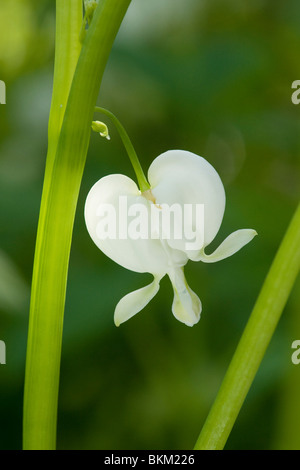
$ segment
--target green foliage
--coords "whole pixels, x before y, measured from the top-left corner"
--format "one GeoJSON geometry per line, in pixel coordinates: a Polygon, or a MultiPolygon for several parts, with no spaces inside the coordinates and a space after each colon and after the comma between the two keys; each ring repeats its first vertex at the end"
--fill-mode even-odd
{"type": "MultiPolygon", "coordinates": [[[[298,2],[252,2],[248,4],[234,0],[218,0],[214,2],[152,0],[145,9],[140,2],[133,2],[119,33],[107,66],[98,102],[116,114],[125,125],[145,170],[157,155],[168,149],[182,148],[205,156],[220,173],[228,196],[225,217],[216,245],[230,232],[242,226],[254,227],[259,235],[252,244],[233,257],[214,265],[191,263],[186,269],[191,286],[200,296],[204,307],[201,322],[191,329],[179,324],[171,315],[171,290],[167,282],[162,282],[161,291],[142,313],[117,329],[113,323],[113,310],[119,299],[128,292],[147,283],[148,278],[127,271],[105,258],[92,243],[84,226],[83,208],[88,189],[102,176],[116,172],[134,175],[117,132],[110,126],[110,143],[93,133],[78,204],[70,263],[64,333],[58,423],[58,447],[76,449],[192,448],[226,370],[272,260],[299,198],[299,108],[291,103],[291,82],[299,78],[300,10],[298,2]]],[[[20,448],[25,352],[33,256],[47,145],[47,124],[52,89],[54,24],[54,1],[20,0],[16,9],[7,1],[0,4],[0,77],[7,85],[7,104],[0,107],[0,337],[7,345],[7,365],[0,365],[0,448],[20,448]],[[12,293],[6,288],[8,278],[12,293]]],[[[299,368],[291,363],[291,342],[300,338],[299,284],[294,290],[226,447],[240,449],[300,448],[298,425],[299,368]]]]}

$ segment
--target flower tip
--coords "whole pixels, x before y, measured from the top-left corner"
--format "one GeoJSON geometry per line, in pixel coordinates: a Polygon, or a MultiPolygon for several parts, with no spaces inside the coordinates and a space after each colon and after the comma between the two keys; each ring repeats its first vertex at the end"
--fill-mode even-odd
{"type": "Polygon", "coordinates": [[[258,235],[257,231],[253,229],[248,229],[249,236],[250,240],[248,241],[251,241],[254,237],[258,235]]]}
{"type": "Polygon", "coordinates": [[[108,128],[106,124],[100,121],[92,121],[92,125],[91,126],[93,131],[99,133],[101,137],[105,137],[107,140],[111,140],[110,139],[108,128]]]}
{"type": "Polygon", "coordinates": [[[125,319],[126,320],[122,319],[122,318],[120,314],[120,309],[116,308],[114,314],[114,323],[116,327],[118,327],[125,321],[127,320],[125,319]]]}
{"type": "Polygon", "coordinates": [[[199,312],[199,317],[193,322],[183,322],[186,326],[191,327],[195,326],[200,320],[200,314],[199,312]]]}
{"type": "Polygon", "coordinates": [[[199,322],[201,314],[202,308],[201,302],[199,298],[192,290],[188,285],[185,278],[183,268],[178,268],[176,269],[170,270],[168,274],[170,278],[174,291],[174,295],[172,307],[172,312],[176,319],[183,323],[187,326],[191,327],[199,322]]]}

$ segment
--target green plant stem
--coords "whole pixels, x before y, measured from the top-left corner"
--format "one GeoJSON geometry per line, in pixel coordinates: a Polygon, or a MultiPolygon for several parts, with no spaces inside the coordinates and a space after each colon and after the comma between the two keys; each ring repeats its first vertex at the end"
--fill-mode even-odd
{"type": "Polygon", "coordinates": [[[48,128],[48,148],[42,197],[36,245],[33,276],[28,338],[26,364],[24,399],[23,432],[23,445],[25,449],[32,448],[43,448],[46,441],[45,448],[55,448],[56,423],[54,418],[48,419],[56,403],[55,389],[58,385],[54,362],[59,354],[55,355],[54,361],[49,358],[46,364],[47,349],[52,355],[55,341],[59,338],[44,338],[46,329],[52,332],[54,325],[56,330],[61,330],[61,325],[57,318],[52,321],[47,316],[47,308],[44,317],[42,312],[43,296],[42,280],[41,276],[47,262],[44,245],[46,225],[48,221],[49,193],[51,198],[52,175],[56,152],[71,85],[81,49],[79,41],[79,35],[82,19],[82,0],[73,0],[69,2],[62,0],[56,0],[56,18],[55,59],[52,100],[48,128]],[[44,365],[49,371],[49,377],[40,371],[44,365]],[[46,402],[42,403],[44,395],[46,402]],[[43,390],[47,385],[48,391],[43,390]]]}
{"type": "MultiPolygon", "coordinates": [[[[131,0],[102,0],[97,8],[84,40],[69,93],[67,86],[59,72],[55,75],[54,92],[51,113],[60,113],[56,106],[64,110],[64,100],[58,100],[58,96],[68,97],[61,128],[54,128],[54,120],[50,115],[49,130],[49,140],[50,158],[46,165],[44,185],[40,213],[33,273],[26,364],[24,399],[23,432],[23,449],[55,449],[56,439],[57,407],[63,322],[67,276],[75,212],[90,136],[90,126],[105,66],[114,40],[131,0]]],[[[57,0],[57,26],[61,25],[56,37],[56,53],[62,57],[64,50],[67,54],[68,45],[72,48],[74,39],[80,45],[79,38],[82,21],[82,0],[57,0]],[[69,19],[68,12],[76,13],[76,22],[69,19]],[[67,34],[64,28],[69,29],[67,34]]],[[[77,52],[73,52],[75,65],[77,52]]],[[[68,72],[72,78],[71,66],[68,72]]]]}
{"type": "Polygon", "coordinates": [[[83,43],[86,33],[86,29],[87,15],[87,11],[85,11],[84,16],[83,18],[81,27],[79,37],[80,42],[83,43]]]}
{"type": "Polygon", "coordinates": [[[48,194],[49,186],[51,179],[50,177],[54,163],[59,138],[71,85],[78,60],[81,49],[81,45],[78,38],[78,30],[80,30],[82,19],[82,4],[81,0],[72,0],[68,3],[61,0],[56,0],[56,21],[55,58],[52,99],[48,127],[48,147],[43,192],[42,196],[45,200],[48,194]]]}
{"type": "Polygon", "coordinates": [[[140,163],[134,148],[128,135],[124,127],[123,126],[113,113],[104,108],[96,106],[95,109],[96,112],[99,112],[107,116],[111,119],[119,133],[129,157],[130,160],[136,175],[141,192],[146,191],[150,189],[150,185],[147,180],[140,163]]]}
{"type": "Polygon", "coordinates": [[[251,315],[226,374],[220,389],[195,446],[195,450],[219,450],[223,449],[250,387],[253,381],[281,315],[299,271],[300,263],[300,205],[299,205],[289,226],[273,262],[262,288],[251,315]]]}

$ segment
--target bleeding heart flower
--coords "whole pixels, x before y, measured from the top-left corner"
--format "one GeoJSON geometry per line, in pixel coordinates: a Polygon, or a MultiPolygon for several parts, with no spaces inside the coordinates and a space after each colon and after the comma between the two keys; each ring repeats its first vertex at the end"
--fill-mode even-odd
{"type": "Polygon", "coordinates": [[[145,307],[158,291],[160,281],[167,273],[174,289],[174,298],[171,310],[177,319],[191,327],[200,320],[201,303],[197,295],[191,290],[186,281],[183,268],[189,260],[211,263],[229,257],[251,241],[256,234],[255,230],[249,229],[238,230],[229,235],[212,254],[206,255],[205,249],[213,240],[219,231],[225,208],[225,194],[223,185],[217,172],[205,159],[187,151],[173,150],[162,154],[155,159],[150,166],[148,173],[150,189],[141,193],[134,181],[126,176],[118,174],[103,177],[93,186],[88,195],[85,206],[85,218],[88,232],[99,249],[118,264],[130,270],[142,273],[147,272],[153,274],[154,279],[151,284],[128,294],[120,300],[115,309],[114,320],[117,326],[129,319],[145,307]],[[181,217],[177,218],[166,237],[162,224],[163,216],[172,207],[181,209],[181,217]],[[141,225],[149,226],[153,220],[150,235],[146,237],[141,225]],[[136,230],[134,232],[127,220],[136,215],[136,220],[131,221],[136,230]],[[191,244],[191,233],[202,243],[191,244]],[[182,216],[187,208],[190,209],[190,218],[182,216]],[[113,236],[109,236],[108,226],[113,225],[113,236]],[[120,201],[126,202],[126,214],[124,214],[125,206],[120,201]],[[204,207],[204,211],[196,211],[204,207]]]}

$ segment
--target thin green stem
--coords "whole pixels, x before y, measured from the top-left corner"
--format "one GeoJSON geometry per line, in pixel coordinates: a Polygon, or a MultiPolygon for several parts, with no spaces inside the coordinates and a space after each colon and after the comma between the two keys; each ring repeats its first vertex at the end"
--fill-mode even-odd
{"type": "MultiPolygon", "coordinates": [[[[50,155],[46,165],[45,180],[41,205],[34,263],[28,337],[25,380],[23,430],[23,449],[54,449],[56,444],[56,431],[58,392],[64,310],[68,267],[75,213],[90,136],[90,126],[105,66],[114,40],[131,0],[102,0],[96,10],[82,46],[74,76],[70,70],[69,75],[71,84],[70,93],[58,70],[55,77],[52,107],[54,115],[64,108],[65,101],[57,98],[61,96],[68,98],[64,114],[61,118],[62,126],[54,127],[54,119],[49,122],[49,142],[50,155]]],[[[68,58],[68,44],[72,50],[73,40],[80,47],[79,37],[82,20],[82,0],[57,0],[57,26],[62,25],[56,36],[56,54],[63,56],[63,49],[68,58]],[[68,17],[76,13],[76,22],[68,17]]],[[[76,62],[74,53],[73,74],[76,62]]]]}
{"type": "Polygon", "coordinates": [[[223,381],[220,389],[195,446],[196,450],[219,450],[223,448],[234,424],[265,353],[281,315],[299,271],[300,265],[300,205],[299,205],[289,226],[276,255],[262,288],[251,315],[223,381]]]}
{"type": "Polygon", "coordinates": [[[132,165],[136,175],[140,189],[143,192],[149,190],[150,186],[144,173],[141,165],[137,155],[129,137],[124,127],[123,126],[113,113],[104,108],[96,106],[95,109],[96,112],[99,112],[107,116],[111,119],[119,133],[124,145],[132,165]]]}

